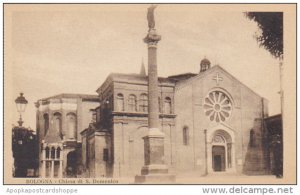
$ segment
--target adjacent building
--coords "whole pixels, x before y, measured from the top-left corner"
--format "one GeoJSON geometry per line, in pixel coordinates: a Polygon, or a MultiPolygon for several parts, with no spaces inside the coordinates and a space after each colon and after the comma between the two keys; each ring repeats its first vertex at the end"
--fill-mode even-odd
{"type": "Polygon", "coordinates": [[[40,177],[76,177],[84,172],[82,168],[81,157],[82,140],[80,132],[92,122],[93,122],[93,117],[90,110],[98,106],[99,106],[98,97],[94,95],[72,94],[61,94],[52,97],[41,99],[36,102],[37,114],[36,112],[37,130],[37,135],[39,143],[39,173],[40,177]]]}

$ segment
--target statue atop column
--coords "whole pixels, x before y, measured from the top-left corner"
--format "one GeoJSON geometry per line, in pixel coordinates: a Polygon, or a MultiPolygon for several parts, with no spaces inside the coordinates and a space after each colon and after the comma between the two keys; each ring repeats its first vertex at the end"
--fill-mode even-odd
{"type": "Polygon", "coordinates": [[[158,5],[152,5],[148,8],[147,17],[149,30],[152,29],[156,28],[155,27],[154,11],[157,6],[158,5]]]}
{"type": "Polygon", "coordinates": [[[147,36],[144,38],[144,42],[148,44],[154,45],[158,43],[157,42],[161,40],[161,36],[156,33],[155,25],[154,12],[155,8],[156,10],[157,5],[151,5],[148,9],[147,15],[148,25],[149,28],[147,36]]]}

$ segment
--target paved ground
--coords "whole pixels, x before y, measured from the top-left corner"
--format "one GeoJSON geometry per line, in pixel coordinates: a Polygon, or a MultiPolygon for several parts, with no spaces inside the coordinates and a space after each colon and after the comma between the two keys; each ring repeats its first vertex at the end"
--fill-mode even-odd
{"type": "MultiPolygon", "coordinates": [[[[217,184],[215,185],[222,184],[273,184],[283,184],[283,179],[277,178],[273,175],[272,175],[250,176],[246,175],[222,174],[224,173],[218,174],[213,174],[205,176],[194,177],[186,177],[188,176],[183,177],[177,176],[176,178],[176,182],[173,184],[203,184],[201,185],[210,184],[217,184]]],[[[134,178],[119,178],[119,183],[127,183],[134,184],[134,178]]]]}
{"type": "Polygon", "coordinates": [[[176,183],[181,184],[187,184],[185,183],[194,184],[282,184],[282,179],[279,179],[272,175],[253,176],[241,175],[234,175],[218,174],[214,174],[212,175],[208,175],[204,177],[197,177],[189,178],[177,177],[176,179],[176,183]]]}

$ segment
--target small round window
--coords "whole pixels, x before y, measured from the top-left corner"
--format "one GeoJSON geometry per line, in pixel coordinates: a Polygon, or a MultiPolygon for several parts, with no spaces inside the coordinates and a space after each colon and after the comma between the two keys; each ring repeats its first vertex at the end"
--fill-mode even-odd
{"type": "Polygon", "coordinates": [[[208,116],[211,121],[221,122],[222,121],[223,122],[230,117],[232,109],[232,104],[228,96],[224,93],[220,91],[212,91],[214,92],[210,92],[205,98],[204,103],[204,111],[206,115],[207,116],[208,116]]]}

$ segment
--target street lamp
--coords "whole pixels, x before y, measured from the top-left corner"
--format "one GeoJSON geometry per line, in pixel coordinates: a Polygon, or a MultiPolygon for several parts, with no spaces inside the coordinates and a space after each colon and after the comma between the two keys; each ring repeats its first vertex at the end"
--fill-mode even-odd
{"type": "Polygon", "coordinates": [[[26,106],[28,102],[23,95],[23,93],[20,93],[20,95],[15,101],[17,108],[17,110],[20,115],[19,121],[18,122],[19,126],[22,126],[23,123],[22,118],[22,112],[24,112],[26,108],[26,106]]]}

